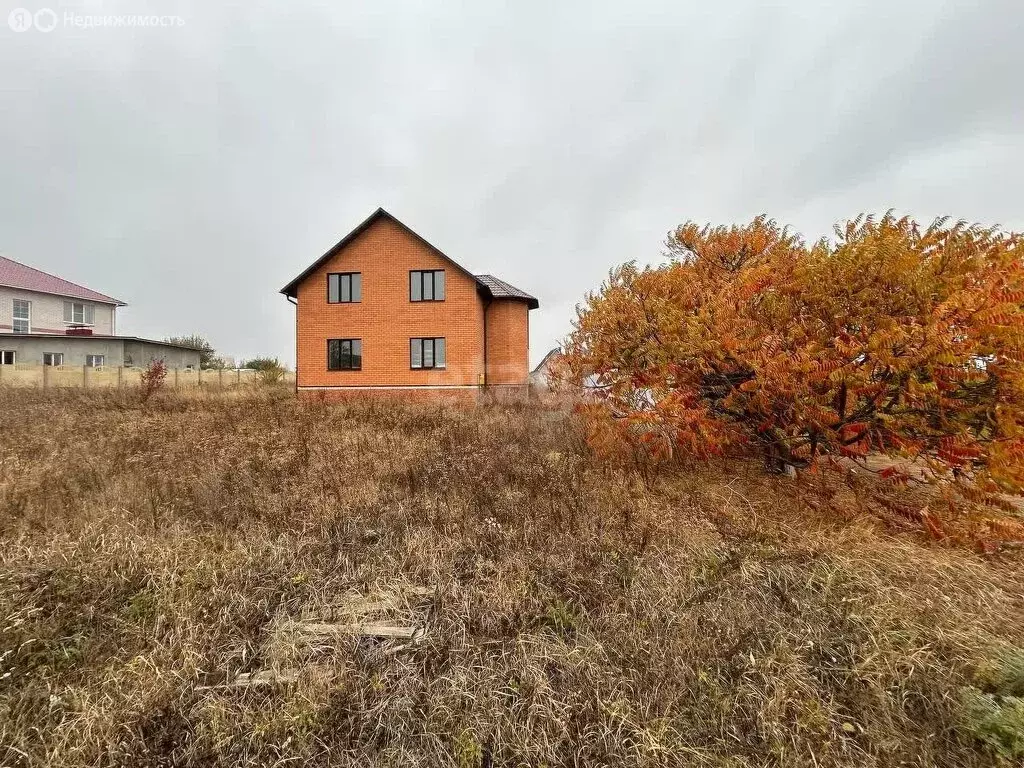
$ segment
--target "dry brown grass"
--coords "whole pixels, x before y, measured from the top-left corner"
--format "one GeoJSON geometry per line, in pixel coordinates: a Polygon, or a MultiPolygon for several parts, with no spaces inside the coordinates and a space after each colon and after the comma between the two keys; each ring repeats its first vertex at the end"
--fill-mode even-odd
{"type": "Polygon", "coordinates": [[[592,460],[569,413],[529,405],[468,408],[359,402],[331,406],[295,403],[288,393],[258,391],[231,398],[184,398],[161,392],[144,405],[132,392],[40,392],[0,389],[0,765],[432,765],[983,766],[999,759],[965,722],[960,691],[1003,650],[1024,646],[1023,566],[1013,552],[991,558],[882,530],[866,516],[836,522],[802,505],[799,486],[744,466],[685,471],[650,482],[592,460]],[[282,627],[353,597],[394,601],[404,616],[424,616],[428,633],[419,644],[345,636],[314,648],[291,640],[282,627]],[[239,672],[298,671],[297,679],[263,687],[224,688],[239,672]],[[424,606],[403,602],[412,586],[432,588],[424,606]]]}

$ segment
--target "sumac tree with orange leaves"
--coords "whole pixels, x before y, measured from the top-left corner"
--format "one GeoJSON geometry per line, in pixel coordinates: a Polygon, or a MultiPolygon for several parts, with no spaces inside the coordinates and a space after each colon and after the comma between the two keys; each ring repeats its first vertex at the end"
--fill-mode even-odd
{"type": "MultiPolygon", "coordinates": [[[[600,399],[599,409],[611,415],[602,428],[663,455],[706,457],[741,450],[760,450],[772,466],[808,467],[824,456],[863,459],[873,452],[910,460],[930,478],[967,479],[971,494],[1024,491],[1024,280],[1022,236],[995,229],[940,220],[927,227],[889,214],[879,219],[864,216],[836,229],[836,238],[810,244],[762,216],[744,226],[712,227],[686,223],[669,236],[670,263],[656,268],[620,267],[581,308],[566,347],[565,364],[570,380],[587,382],[600,399]]],[[[900,476],[907,460],[884,471],[890,476],[900,476]]]]}

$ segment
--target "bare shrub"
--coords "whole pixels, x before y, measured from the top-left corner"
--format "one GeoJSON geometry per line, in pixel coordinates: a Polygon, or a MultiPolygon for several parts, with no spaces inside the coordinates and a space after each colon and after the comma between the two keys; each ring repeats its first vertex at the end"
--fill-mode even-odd
{"type": "Polygon", "coordinates": [[[283,380],[286,369],[275,361],[275,365],[268,365],[258,369],[257,373],[258,381],[265,386],[274,386],[280,384],[283,380]]]}
{"type": "Polygon", "coordinates": [[[153,359],[142,373],[140,379],[140,388],[143,399],[148,400],[154,393],[163,389],[168,371],[166,364],[162,359],[153,359]]]}

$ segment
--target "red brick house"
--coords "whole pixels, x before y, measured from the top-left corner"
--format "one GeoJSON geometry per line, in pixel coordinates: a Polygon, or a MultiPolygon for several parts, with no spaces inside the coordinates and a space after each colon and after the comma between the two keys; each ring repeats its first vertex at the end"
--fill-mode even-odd
{"type": "Polygon", "coordinates": [[[296,306],[296,390],[337,394],[365,391],[389,391],[399,394],[456,394],[473,397],[483,388],[515,392],[525,392],[528,380],[529,311],[540,306],[536,298],[491,275],[472,274],[384,210],[380,208],[281,290],[296,306]]]}

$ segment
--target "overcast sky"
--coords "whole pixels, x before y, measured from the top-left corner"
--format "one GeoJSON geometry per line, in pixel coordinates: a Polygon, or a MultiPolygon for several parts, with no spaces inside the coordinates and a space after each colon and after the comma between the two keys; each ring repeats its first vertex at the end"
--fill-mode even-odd
{"type": "Polygon", "coordinates": [[[542,307],[531,315],[531,357],[534,364],[569,330],[575,304],[619,262],[659,260],[666,233],[686,219],[731,224],[764,212],[814,238],[859,212],[895,208],[924,220],[943,214],[1024,230],[1024,2],[1020,0],[879,0],[875,2],[682,2],[527,2],[353,2],[72,2],[0,1],[0,253],[122,299],[119,332],[150,337],[200,332],[227,356],[276,355],[293,365],[293,308],[277,291],[378,206],[383,206],[471,271],[493,273],[539,297],[542,307]],[[167,27],[78,27],[67,14],[150,14],[179,17],[167,27]],[[56,10],[55,29],[14,31],[6,21],[14,8],[56,10]]]}

